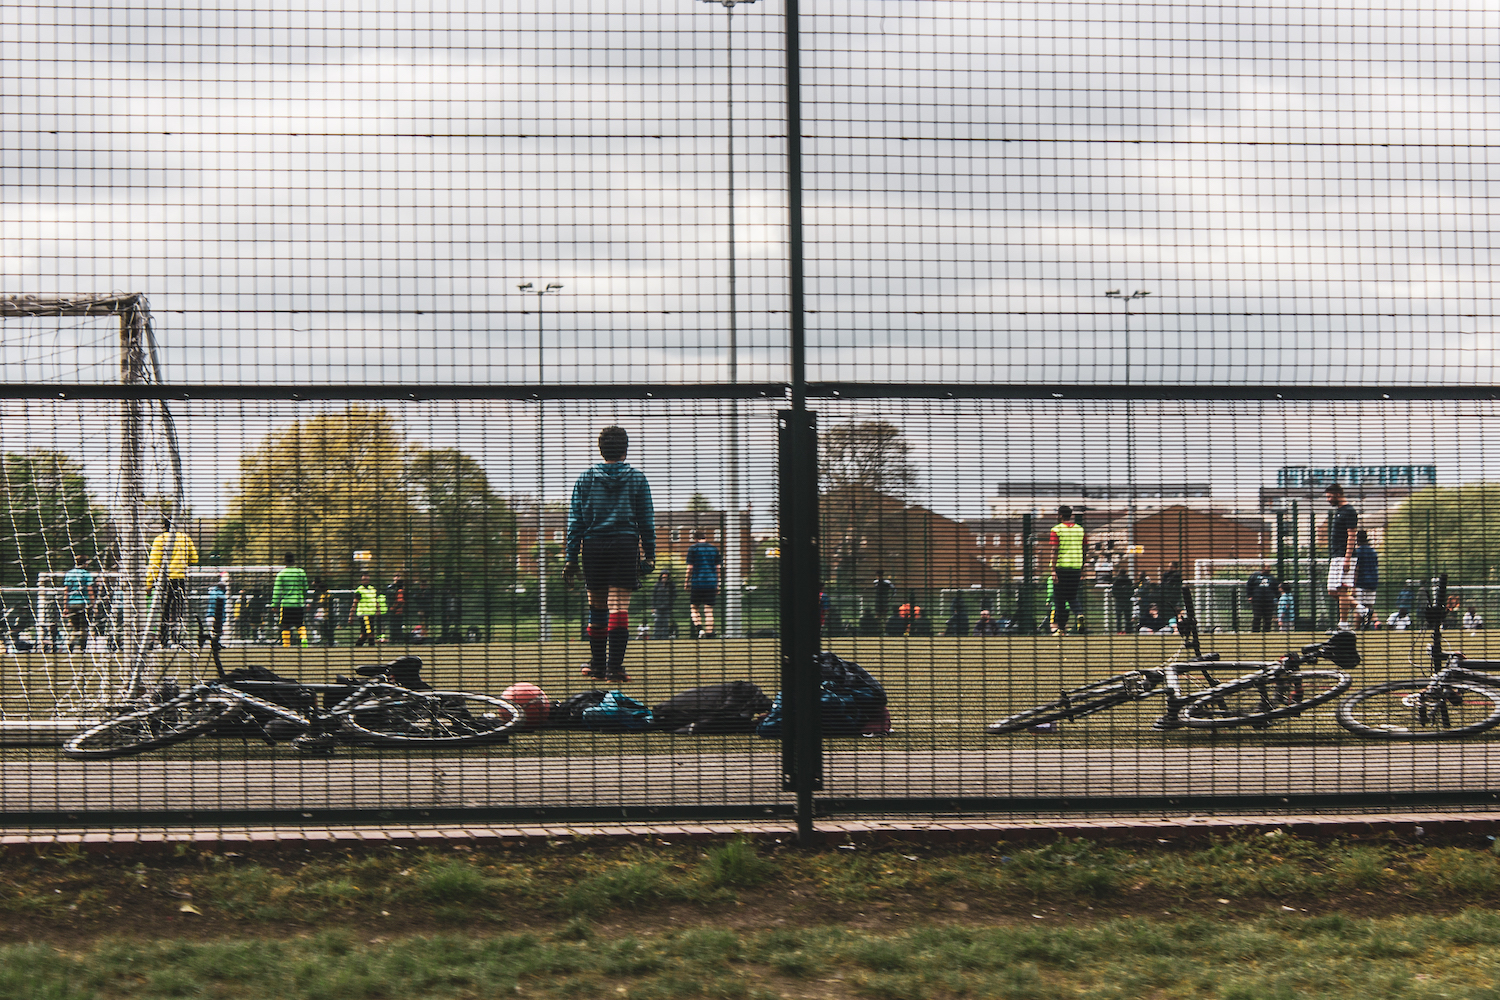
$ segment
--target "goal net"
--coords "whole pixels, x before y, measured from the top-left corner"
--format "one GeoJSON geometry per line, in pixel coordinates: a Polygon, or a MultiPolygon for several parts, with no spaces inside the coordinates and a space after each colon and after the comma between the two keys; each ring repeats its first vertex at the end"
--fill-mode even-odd
{"type": "Polygon", "coordinates": [[[150,312],[142,295],[54,297],[0,296],[0,353],[9,389],[0,404],[0,633],[0,741],[19,742],[60,739],[139,688],[183,669],[182,659],[202,656],[195,634],[182,634],[168,601],[152,600],[168,592],[147,579],[148,551],[166,521],[179,526],[186,518],[181,460],[169,406],[140,388],[161,382],[150,312]]]}

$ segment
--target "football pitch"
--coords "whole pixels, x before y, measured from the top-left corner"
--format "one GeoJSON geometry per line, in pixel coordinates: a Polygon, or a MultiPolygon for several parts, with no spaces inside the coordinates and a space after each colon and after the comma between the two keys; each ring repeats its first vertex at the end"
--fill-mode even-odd
{"type": "MultiPolygon", "coordinates": [[[[1019,742],[1063,744],[1287,742],[1358,740],[1333,722],[1333,702],[1264,729],[1154,732],[1150,725],[1163,711],[1160,695],[1057,726],[1053,732],[991,736],[984,729],[989,722],[1057,697],[1061,691],[1125,671],[1152,668],[1182,654],[1181,641],[1170,635],[1086,635],[1061,637],[921,638],[834,638],[824,647],[869,669],[886,687],[894,732],[883,738],[835,740],[841,747],[861,750],[991,748],[1019,742]]],[[[578,671],[587,656],[587,644],[577,639],[546,642],[314,647],[229,646],[221,654],[226,670],[252,662],[306,682],[328,682],[362,664],[385,662],[408,653],[423,658],[423,676],[436,688],[499,694],[516,681],[537,684],[555,703],[595,685],[578,671]]],[[[622,690],[649,707],[687,689],[731,680],[751,680],[772,697],[780,686],[780,647],[777,639],[633,640],[625,663],[633,678],[622,690]]],[[[774,752],[777,743],[741,735],[679,737],[658,733],[607,734],[544,730],[518,733],[509,746],[477,750],[482,753],[599,754],[611,745],[621,752],[689,752],[699,742],[718,750],[726,743],[774,752]]],[[[1362,662],[1352,669],[1352,689],[1426,673],[1426,633],[1377,631],[1358,636],[1362,662]]],[[[1220,633],[1203,637],[1203,651],[1220,655],[1214,678],[1221,683],[1244,671],[1239,664],[1270,660],[1325,637],[1311,633],[1272,634],[1220,633]]],[[[1490,632],[1453,635],[1448,641],[1473,657],[1489,656],[1490,632]]],[[[5,686],[13,690],[30,657],[17,655],[6,660],[5,686]]],[[[191,670],[213,674],[212,662],[205,657],[192,661],[191,670]]]]}

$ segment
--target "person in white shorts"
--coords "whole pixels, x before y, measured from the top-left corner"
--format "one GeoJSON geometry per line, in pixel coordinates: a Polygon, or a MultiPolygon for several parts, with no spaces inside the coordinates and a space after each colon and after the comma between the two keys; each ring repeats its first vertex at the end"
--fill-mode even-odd
{"type": "Polygon", "coordinates": [[[1337,599],[1339,619],[1337,628],[1341,631],[1350,629],[1354,602],[1355,564],[1354,552],[1356,544],[1357,512],[1347,501],[1343,487],[1335,482],[1325,487],[1325,499],[1334,510],[1329,527],[1329,565],[1327,581],[1327,591],[1337,599]]]}

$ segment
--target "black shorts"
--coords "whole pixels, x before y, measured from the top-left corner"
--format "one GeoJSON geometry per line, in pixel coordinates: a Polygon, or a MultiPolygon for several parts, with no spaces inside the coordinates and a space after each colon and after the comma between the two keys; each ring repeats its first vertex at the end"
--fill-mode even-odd
{"type": "Polygon", "coordinates": [[[613,535],[584,539],[582,546],[582,567],[586,589],[596,591],[612,588],[634,590],[638,589],[640,552],[638,537],[633,535],[613,535]]]}
{"type": "Polygon", "coordinates": [[[719,588],[715,587],[691,587],[690,592],[690,604],[695,606],[702,605],[712,605],[716,603],[719,588]]]}
{"type": "Polygon", "coordinates": [[[1054,594],[1054,603],[1059,604],[1065,603],[1071,606],[1077,603],[1078,591],[1082,570],[1077,568],[1060,568],[1055,569],[1054,594]]]}
{"type": "Polygon", "coordinates": [[[283,629],[297,628],[302,626],[304,618],[304,609],[299,607],[281,607],[280,612],[280,624],[283,629]]]}

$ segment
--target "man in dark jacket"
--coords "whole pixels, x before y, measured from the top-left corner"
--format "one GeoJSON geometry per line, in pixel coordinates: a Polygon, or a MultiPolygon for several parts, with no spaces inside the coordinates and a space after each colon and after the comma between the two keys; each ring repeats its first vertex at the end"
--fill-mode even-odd
{"type": "Polygon", "coordinates": [[[593,679],[622,683],[631,679],[622,666],[629,639],[628,607],[641,575],[655,570],[656,535],[650,487],[645,475],[624,462],[629,442],[626,430],[612,425],[599,433],[598,448],[603,461],[587,469],[575,483],[568,521],[564,581],[570,586],[576,581],[581,564],[588,596],[590,659],[582,674],[593,679]]]}
{"type": "Polygon", "coordinates": [[[1279,582],[1271,573],[1267,563],[1248,579],[1245,586],[1246,598],[1252,612],[1252,632],[1271,632],[1274,628],[1279,587],[1279,582]]]}

